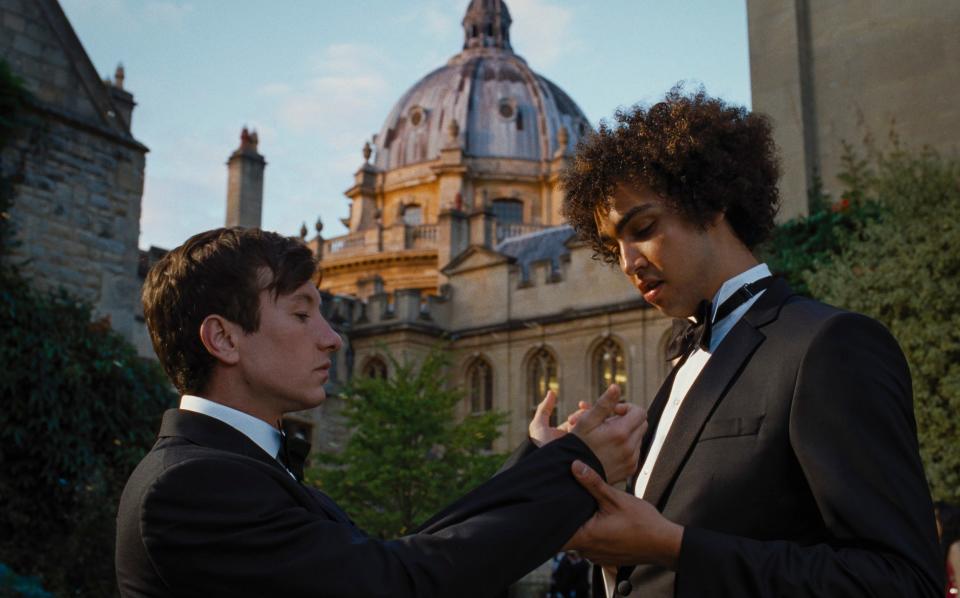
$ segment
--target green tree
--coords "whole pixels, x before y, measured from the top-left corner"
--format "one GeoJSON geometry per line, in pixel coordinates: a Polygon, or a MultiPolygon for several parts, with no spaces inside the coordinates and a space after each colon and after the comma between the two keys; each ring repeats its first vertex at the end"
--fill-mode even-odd
{"type": "Polygon", "coordinates": [[[891,152],[873,156],[873,169],[867,169],[862,161],[857,176],[846,178],[847,195],[865,204],[870,203],[881,207],[876,217],[865,220],[856,237],[845,245],[832,259],[817,261],[803,277],[813,295],[827,302],[872,316],[885,324],[900,342],[911,368],[916,413],[922,457],[935,499],[960,501],[960,161],[944,158],[929,150],[911,154],[898,147],[891,152]]]}
{"type": "MultiPolygon", "coordinates": [[[[110,328],[108,320],[91,321],[91,307],[62,292],[53,294],[36,290],[7,256],[11,240],[9,214],[15,191],[8,173],[0,173],[0,320],[0,464],[0,563],[4,563],[0,592],[24,581],[10,573],[41,577],[43,586],[59,595],[104,596],[115,595],[114,546],[116,508],[126,477],[153,442],[162,410],[176,399],[157,364],[140,359],[134,348],[110,328]]],[[[0,112],[0,148],[20,130],[35,126],[20,114],[27,98],[20,83],[0,61],[0,107],[14,109],[16,113],[0,112]]]]}
{"type": "Polygon", "coordinates": [[[391,356],[394,373],[388,378],[355,377],[344,390],[344,413],[351,429],[351,435],[342,453],[321,455],[322,464],[308,471],[308,479],[342,505],[362,529],[381,538],[390,538],[409,533],[432,514],[493,474],[504,457],[486,449],[498,435],[497,427],[505,421],[505,414],[495,412],[473,415],[457,422],[455,407],[463,401],[462,393],[447,386],[448,354],[436,347],[420,362],[399,362],[391,356]]]}

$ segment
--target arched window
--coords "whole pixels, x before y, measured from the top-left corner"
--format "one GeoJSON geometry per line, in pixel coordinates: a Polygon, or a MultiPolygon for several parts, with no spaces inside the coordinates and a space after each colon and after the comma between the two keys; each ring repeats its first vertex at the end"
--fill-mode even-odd
{"type": "Polygon", "coordinates": [[[471,413],[476,414],[491,411],[493,407],[493,385],[492,368],[486,360],[478,357],[472,361],[467,370],[466,378],[470,409],[471,413]]]}
{"type": "MultiPolygon", "coordinates": [[[[559,391],[556,359],[546,348],[542,347],[530,357],[527,368],[528,392],[531,408],[531,415],[535,412],[538,404],[542,401],[548,390],[559,391]]],[[[551,425],[557,425],[557,410],[555,409],[550,421],[551,425]]]]}
{"type": "Polygon", "coordinates": [[[362,376],[372,378],[387,379],[387,364],[379,357],[370,357],[364,365],[361,371],[362,376]]]}
{"type": "Polygon", "coordinates": [[[593,353],[592,362],[593,374],[598,395],[602,394],[610,384],[616,383],[621,388],[621,397],[626,397],[626,385],[627,379],[624,353],[620,345],[613,338],[607,338],[597,346],[593,353]]]}
{"type": "Polygon", "coordinates": [[[492,211],[496,218],[499,225],[510,224],[521,224],[523,221],[523,202],[516,199],[495,199],[492,203],[492,211]]]}

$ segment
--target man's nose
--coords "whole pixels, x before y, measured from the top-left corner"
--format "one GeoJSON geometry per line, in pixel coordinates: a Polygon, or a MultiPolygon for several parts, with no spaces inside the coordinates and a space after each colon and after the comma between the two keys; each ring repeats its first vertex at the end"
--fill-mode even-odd
{"type": "Polygon", "coordinates": [[[620,243],[620,266],[625,275],[629,277],[635,274],[640,270],[647,265],[645,257],[638,247],[632,244],[624,243],[620,243]]]}
{"type": "Polygon", "coordinates": [[[342,346],[342,339],[338,333],[332,328],[327,320],[321,317],[322,323],[318,339],[318,344],[321,349],[326,351],[335,352],[339,350],[342,346]]]}

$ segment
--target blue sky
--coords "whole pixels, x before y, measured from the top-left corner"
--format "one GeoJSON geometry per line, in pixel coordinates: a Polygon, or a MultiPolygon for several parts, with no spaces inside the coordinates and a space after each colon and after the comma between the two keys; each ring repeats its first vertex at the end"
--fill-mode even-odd
{"type": "MultiPolygon", "coordinates": [[[[460,25],[468,0],[275,0],[59,0],[99,73],[111,77],[118,61],[126,67],[126,88],[135,95],[134,135],[149,147],[139,245],[172,248],[194,233],[224,224],[227,157],[238,146],[240,129],[245,124],[258,130],[261,150],[268,163],[265,178],[263,228],[296,235],[301,223],[323,217],[325,238],[346,232],[338,220],[348,214],[348,200],[343,196],[362,160],[362,143],[379,130],[394,102],[416,81],[460,50],[463,35],[460,25]]],[[[564,88],[595,125],[617,107],[654,101],[678,81],[704,85],[709,93],[749,106],[750,92],[745,0],[506,0],[513,17],[511,44],[533,69],[564,88]]]]}

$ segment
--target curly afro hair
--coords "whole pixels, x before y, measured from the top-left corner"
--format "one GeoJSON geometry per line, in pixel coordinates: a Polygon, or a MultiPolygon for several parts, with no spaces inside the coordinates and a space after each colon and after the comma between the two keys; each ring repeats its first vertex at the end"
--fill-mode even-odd
{"type": "Polygon", "coordinates": [[[703,89],[688,96],[678,84],[667,93],[664,100],[646,109],[640,106],[616,111],[613,124],[602,121],[598,131],[581,142],[571,163],[561,177],[566,196],[562,213],[583,239],[589,242],[599,258],[608,263],[616,263],[619,258],[616,251],[603,246],[596,227],[596,215],[608,214],[616,187],[622,184],[636,188],[647,187],[662,197],[672,209],[703,228],[717,212],[724,212],[737,237],[751,249],[770,235],[779,205],[778,188],[779,164],[768,118],[708,96],[703,89]]]}

